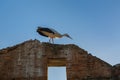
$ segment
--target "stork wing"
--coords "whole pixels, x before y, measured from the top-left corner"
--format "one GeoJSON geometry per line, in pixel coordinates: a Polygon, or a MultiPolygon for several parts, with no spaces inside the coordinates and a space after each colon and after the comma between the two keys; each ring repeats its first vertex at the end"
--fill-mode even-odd
{"type": "Polygon", "coordinates": [[[59,34],[61,33],[58,32],[54,29],[50,28],[54,33],[59,34]]]}

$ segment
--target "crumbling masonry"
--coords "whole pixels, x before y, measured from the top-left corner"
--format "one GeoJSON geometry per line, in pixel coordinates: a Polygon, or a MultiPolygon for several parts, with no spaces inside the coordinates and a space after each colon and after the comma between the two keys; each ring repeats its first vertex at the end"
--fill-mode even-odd
{"type": "Polygon", "coordinates": [[[48,66],[66,66],[67,80],[112,80],[110,79],[114,80],[114,75],[116,78],[115,80],[120,80],[120,69],[116,71],[116,67],[113,68],[111,65],[100,59],[94,56],[93,56],[86,51],[82,49],[77,46],[72,44],[64,45],[58,44],[42,43],[37,40],[29,40],[15,46],[0,50],[0,80],[47,80],[47,72],[48,66]]]}

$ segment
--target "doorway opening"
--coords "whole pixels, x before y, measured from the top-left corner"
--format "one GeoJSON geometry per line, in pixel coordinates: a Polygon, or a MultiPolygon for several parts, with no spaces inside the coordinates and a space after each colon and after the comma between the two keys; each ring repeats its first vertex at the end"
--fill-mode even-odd
{"type": "Polygon", "coordinates": [[[62,67],[48,67],[48,80],[67,80],[66,71],[66,67],[64,66],[62,67]]]}
{"type": "Polygon", "coordinates": [[[54,58],[56,59],[53,58],[52,59],[48,59],[48,80],[67,80],[67,75],[66,71],[67,73],[66,68],[66,59],[64,58],[56,58],[58,59],[54,58]]]}

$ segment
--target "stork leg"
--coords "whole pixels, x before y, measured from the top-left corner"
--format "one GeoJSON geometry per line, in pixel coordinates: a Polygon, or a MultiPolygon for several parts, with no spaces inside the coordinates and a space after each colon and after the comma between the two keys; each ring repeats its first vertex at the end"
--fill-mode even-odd
{"type": "Polygon", "coordinates": [[[51,43],[51,37],[49,40],[49,43],[51,43]]]}
{"type": "Polygon", "coordinates": [[[52,42],[54,45],[54,41],[52,37],[52,42]]]}
{"type": "Polygon", "coordinates": [[[49,43],[54,43],[54,42],[53,38],[50,38],[49,41],[49,43]]]}

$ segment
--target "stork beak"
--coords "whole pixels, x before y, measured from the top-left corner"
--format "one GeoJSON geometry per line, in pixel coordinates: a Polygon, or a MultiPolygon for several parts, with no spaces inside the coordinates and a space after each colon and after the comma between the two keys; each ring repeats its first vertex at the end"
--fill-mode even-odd
{"type": "Polygon", "coordinates": [[[67,34],[65,34],[61,35],[69,38],[72,39],[72,37],[71,37],[67,34]]]}
{"type": "Polygon", "coordinates": [[[73,38],[71,37],[67,34],[65,34],[66,36],[67,37],[71,39],[73,38]]]}
{"type": "Polygon", "coordinates": [[[73,38],[68,35],[67,37],[71,39],[73,38]]]}

